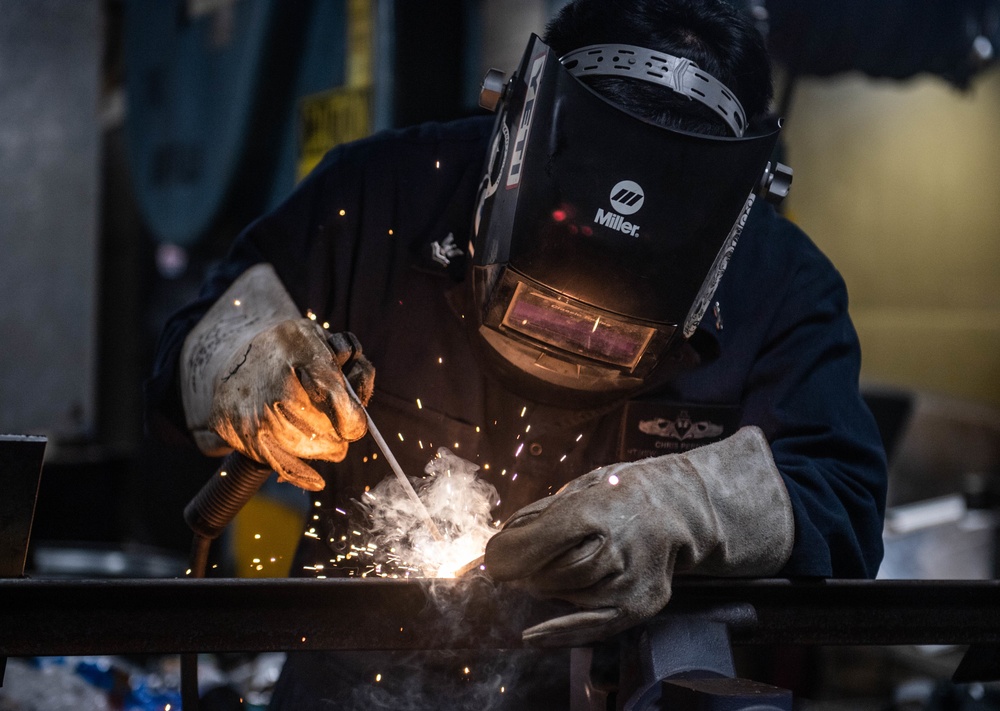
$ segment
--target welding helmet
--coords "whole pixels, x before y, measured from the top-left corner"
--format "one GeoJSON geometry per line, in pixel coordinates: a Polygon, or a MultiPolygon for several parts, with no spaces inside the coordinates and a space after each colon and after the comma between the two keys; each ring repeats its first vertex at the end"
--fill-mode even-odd
{"type": "Polygon", "coordinates": [[[790,170],[770,160],[780,129],[776,118],[751,130],[739,101],[725,86],[688,60],[634,46],[596,44],[559,57],[533,34],[515,75],[507,82],[493,69],[484,81],[481,104],[498,112],[478,194],[470,247],[479,333],[487,355],[505,372],[538,391],[617,396],[637,390],[669,360],[668,354],[694,333],[724,272],[757,194],[783,195],[790,181],[790,170]],[[729,126],[732,136],[709,136],[663,127],[608,101],[578,78],[588,75],[620,76],[657,83],[712,108],[729,126]]]}

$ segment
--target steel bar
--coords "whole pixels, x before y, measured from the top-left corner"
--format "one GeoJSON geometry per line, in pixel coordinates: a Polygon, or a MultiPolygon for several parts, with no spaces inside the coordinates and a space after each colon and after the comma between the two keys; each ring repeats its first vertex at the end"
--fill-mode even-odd
{"type": "MultiPolygon", "coordinates": [[[[14,656],[347,649],[515,648],[521,646],[520,630],[569,608],[563,605],[532,600],[512,590],[475,578],[468,580],[297,580],[203,579],[0,580],[0,655],[14,656]]],[[[728,622],[735,645],[771,644],[840,645],[966,644],[1000,644],[1000,581],[857,581],[835,580],[808,582],[777,580],[713,581],[676,581],[674,598],[663,615],[735,609],[728,622]]]]}

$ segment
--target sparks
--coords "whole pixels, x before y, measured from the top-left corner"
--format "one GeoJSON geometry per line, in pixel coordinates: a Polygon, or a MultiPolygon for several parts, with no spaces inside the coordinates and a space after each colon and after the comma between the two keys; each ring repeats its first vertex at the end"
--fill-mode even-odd
{"type": "Polygon", "coordinates": [[[440,169],[440,161],[438,160],[436,161],[435,162],[435,167],[436,169],[440,169]]]}
{"type": "Polygon", "coordinates": [[[422,409],[422,403],[420,398],[416,398],[416,403],[418,407],[418,409],[422,409]]]}
{"type": "Polygon", "coordinates": [[[405,440],[404,439],[402,433],[401,432],[399,433],[396,434],[401,442],[405,440]]]}
{"type": "Polygon", "coordinates": [[[388,233],[390,236],[394,234],[393,229],[390,228],[388,231],[388,233]]]}
{"type": "Polygon", "coordinates": [[[344,209],[340,209],[338,214],[341,216],[345,216],[346,215],[346,211],[344,209]]]}
{"type": "Polygon", "coordinates": [[[258,533],[254,535],[254,537],[257,541],[258,540],[261,538],[261,534],[258,533]]]}
{"type": "Polygon", "coordinates": [[[567,454],[562,455],[562,456],[559,461],[562,462],[567,458],[567,454]]]}
{"type": "Polygon", "coordinates": [[[596,332],[597,329],[600,323],[600,317],[597,317],[597,318],[592,329],[592,332],[596,332]]]}
{"type": "Polygon", "coordinates": [[[518,447],[515,453],[515,457],[519,456],[524,447],[524,443],[521,443],[518,447]]]}
{"type": "Polygon", "coordinates": [[[223,470],[224,471],[220,471],[219,475],[220,477],[224,477],[227,476],[227,472],[223,470]]]}
{"type": "Polygon", "coordinates": [[[438,358],[438,363],[441,364],[443,364],[443,358],[441,357],[438,358]]]}
{"type": "Polygon", "coordinates": [[[616,475],[612,474],[613,475],[610,475],[608,479],[608,483],[613,486],[614,486],[618,484],[620,480],[619,479],[616,475]]]}
{"type": "Polygon", "coordinates": [[[378,682],[380,682],[382,678],[382,677],[381,673],[377,673],[375,677],[375,681],[378,682]]]}
{"type": "Polygon", "coordinates": [[[314,505],[315,507],[319,507],[321,506],[321,502],[317,500],[318,501],[314,501],[314,505]]]}
{"type": "Polygon", "coordinates": [[[575,441],[579,442],[582,439],[583,435],[582,433],[577,436],[575,441]]]}
{"type": "Polygon", "coordinates": [[[233,301],[234,305],[235,306],[239,307],[241,304],[241,300],[237,299],[233,301]]]}
{"type": "Polygon", "coordinates": [[[526,406],[523,406],[522,410],[520,414],[520,417],[524,417],[526,413],[526,406]]]}

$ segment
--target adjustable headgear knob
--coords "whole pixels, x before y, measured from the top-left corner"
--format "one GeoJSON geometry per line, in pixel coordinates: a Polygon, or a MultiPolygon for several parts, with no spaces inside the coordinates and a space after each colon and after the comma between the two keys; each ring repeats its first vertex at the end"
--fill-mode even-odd
{"type": "Polygon", "coordinates": [[[487,71],[483,80],[479,100],[479,105],[484,108],[491,111],[495,111],[504,95],[506,87],[504,73],[498,69],[492,68],[487,71]]]}
{"type": "Polygon", "coordinates": [[[757,193],[770,203],[777,205],[782,202],[788,195],[793,177],[793,168],[779,162],[772,163],[768,162],[763,174],[757,193]]]}

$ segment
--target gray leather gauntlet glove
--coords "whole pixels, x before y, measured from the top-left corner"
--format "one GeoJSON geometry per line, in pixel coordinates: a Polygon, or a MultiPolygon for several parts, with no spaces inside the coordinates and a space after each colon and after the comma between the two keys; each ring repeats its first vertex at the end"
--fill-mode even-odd
{"type": "Polygon", "coordinates": [[[746,427],[724,440],[688,452],[601,467],[568,483],[556,494],[517,511],[488,543],[484,554],[487,573],[496,581],[513,581],[535,596],[566,600],[584,609],[524,630],[524,641],[535,644],[580,645],[618,633],[658,613],[669,601],[674,572],[724,576],[762,576],[776,573],[789,557],[795,532],[789,498],[762,431],[755,427],[746,427]]]}
{"type": "Polygon", "coordinates": [[[221,456],[234,449],[273,468],[280,478],[308,490],[320,490],[326,485],[322,477],[301,459],[340,461],[345,457],[348,444],[366,433],[366,417],[363,407],[373,392],[374,368],[361,356],[358,344],[350,334],[330,334],[312,320],[302,317],[270,265],[261,263],[245,271],[213,305],[184,341],[180,364],[181,389],[187,423],[200,449],[210,456],[221,456]],[[354,361],[348,377],[361,402],[350,394],[341,368],[353,357],[354,361]]]}

